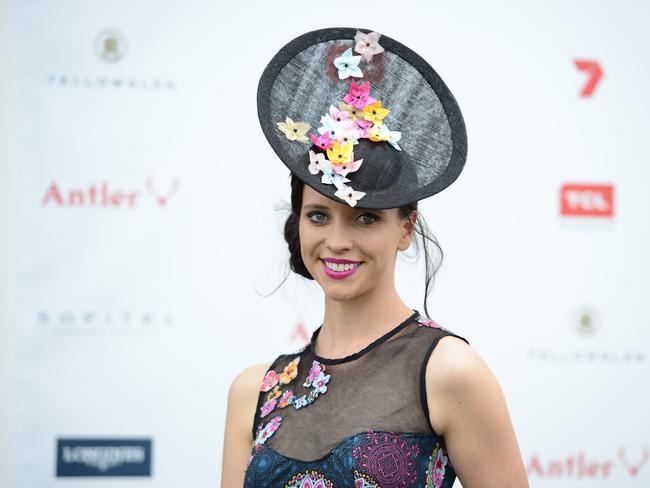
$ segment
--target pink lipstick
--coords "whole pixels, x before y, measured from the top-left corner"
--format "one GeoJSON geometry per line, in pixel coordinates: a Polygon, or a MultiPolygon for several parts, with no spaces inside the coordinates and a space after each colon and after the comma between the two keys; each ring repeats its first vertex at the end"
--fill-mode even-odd
{"type": "Polygon", "coordinates": [[[348,260],[329,258],[321,259],[321,265],[325,274],[330,278],[335,279],[343,279],[348,277],[355,273],[359,268],[362,264],[362,262],[356,262],[348,260]],[[339,264],[350,263],[356,263],[356,266],[346,271],[336,271],[331,269],[326,266],[326,261],[335,263],[339,264]]]}

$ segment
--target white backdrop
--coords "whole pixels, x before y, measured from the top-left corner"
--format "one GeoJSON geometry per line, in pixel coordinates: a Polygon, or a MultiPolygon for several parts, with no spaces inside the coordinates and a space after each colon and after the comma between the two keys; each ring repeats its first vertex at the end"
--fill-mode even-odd
{"type": "MultiPolygon", "coordinates": [[[[649,331],[644,327],[650,262],[644,254],[650,242],[647,144],[650,70],[648,58],[650,8],[643,2],[454,2],[372,2],[360,18],[351,13],[348,2],[328,2],[324,18],[307,3],[231,2],[104,2],[23,0],[15,4],[17,93],[16,128],[16,307],[11,426],[12,488],[77,486],[56,468],[66,441],[84,439],[105,446],[107,439],[143,441],[151,471],[143,477],[118,478],[85,457],[88,472],[103,476],[104,486],[134,486],[148,479],[161,487],[218,485],[227,388],[236,374],[250,364],[267,361],[302,344],[301,323],[310,334],[322,316],[322,294],[314,284],[293,276],[276,294],[264,298],[284,277],[287,254],[281,231],[285,213],[275,208],[289,199],[289,175],[266,142],[257,122],[255,94],[260,73],[279,47],[303,32],[329,26],[368,27],[402,42],[426,58],[449,85],[463,111],[468,131],[469,153],[465,171],[450,189],[422,203],[422,210],[446,253],[430,303],[431,318],[468,339],[493,369],[505,393],[532,487],[642,487],[650,482],[649,331]],[[576,60],[604,71],[589,96],[580,95],[591,76],[576,60]],[[562,199],[572,213],[600,211],[600,216],[564,216],[562,199]],[[566,184],[588,185],[572,193],[561,193],[566,184]]],[[[407,303],[422,311],[423,263],[399,259],[398,288],[407,303]]],[[[117,469],[139,468],[117,459],[117,469]]]]}

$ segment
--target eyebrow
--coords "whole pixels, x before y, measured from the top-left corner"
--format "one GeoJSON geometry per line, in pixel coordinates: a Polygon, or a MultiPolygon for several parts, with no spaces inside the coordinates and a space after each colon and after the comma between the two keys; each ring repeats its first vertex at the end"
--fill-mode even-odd
{"type": "MultiPolygon", "coordinates": [[[[307,204],[303,206],[304,210],[308,209],[323,210],[331,210],[328,206],[320,204],[312,203],[314,204],[307,204]]],[[[385,212],[383,210],[367,209],[359,208],[356,210],[362,210],[372,212],[380,213],[380,214],[385,212]]]]}
{"type": "Polygon", "coordinates": [[[319,204],[308,204],[303,206],[306,209],[310,208],[312,209],[325,210],[329,210],[329,207],[319,204]]]}

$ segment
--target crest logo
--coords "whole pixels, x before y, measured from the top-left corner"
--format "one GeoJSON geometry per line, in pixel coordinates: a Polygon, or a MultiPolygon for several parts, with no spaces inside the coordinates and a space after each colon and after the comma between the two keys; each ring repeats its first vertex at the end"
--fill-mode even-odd
{"type": "Polygon", "coordinates": [[[96,36],[95,43],[95,51],[98,57],[102,60],[109,63],[114,63],[120,60],[126,55],[128,48],[128,42],[126,36],[120,31],[116,29],[105,29],[96,36]]]}
{"type": "Polygon", "coordinates": [[[575,328],[578,335],[585,337],[593,336],[599,331],[599,320],[595,311],[589,307],[582,307],[576,314],[575,321],[576,325],[575,328]]]}

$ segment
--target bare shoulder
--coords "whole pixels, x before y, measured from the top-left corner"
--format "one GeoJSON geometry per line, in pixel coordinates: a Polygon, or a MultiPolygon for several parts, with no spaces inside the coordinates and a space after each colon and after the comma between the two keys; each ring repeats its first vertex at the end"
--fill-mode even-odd
{"type": "Polygon", "coordinates": [[[520,451],[503,392],[497,379],[488,365],[474,349],[461,339],[451,336],[441,338],[432,353],[426,368],[426,391],[432,428],[444,437],[450,460],[464,488],[483,487],[502,487],[525,488],[529,486],[520,451]],[[491,452],[490,456],[485,456],[485,452],[491,452]]]}
{"type": "Polygon", "coordinates": [[[467,388],[464,384],[473,381],[479,381],[479,377],[491,374],[487,366],[475,351],[465,341],[453,336],[444,336],[439,340],[430,357],[426,369],[426,386],[430,418],[434,430],[441,434],[445,434],[450,410],[448,406],[449,399],[453,396],[455,390],[467,388]]]}
{"type": "Polygon", "coordinates": [[[224,439],[221,486],[242,486],[245,472],[253,441],[253,424],[260,388],[263,378],[272,363],[263,363],[249,366],[235,377],[229,388],[226,421],[224,433],[224,439]]]}
{"type": "Polygon", "coordinates": [[[439,340],[432,353],[427,366],[426,374],[427,384],[434,386],[438,392],[455,388],[462,387],[462,383],[491,374],[488,366],[474,349],[464,341],[454,336],[444,336],[439,340]]]}
{"type": "Polygon", "coordinates": [[[229,396],[233,396],[240,399],[255,398],[255,404],[256,406],[260,386],[265,375],[272,363],[261,363],[249,366],[237,375],[231,383],[229,391],[229,396]]]}

